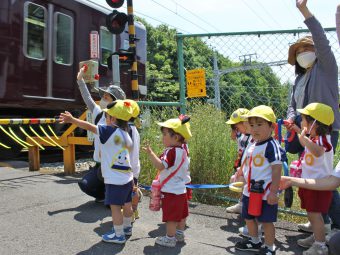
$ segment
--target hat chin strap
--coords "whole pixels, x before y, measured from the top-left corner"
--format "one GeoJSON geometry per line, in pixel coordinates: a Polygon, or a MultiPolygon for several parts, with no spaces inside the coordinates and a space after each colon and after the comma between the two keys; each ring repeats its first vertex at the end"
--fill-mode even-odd
{"type": "Polygon", "coordinates": [[[309,135],[314,126],[316,122],[316,120],[314,120],[308,132],[309,135]]]}

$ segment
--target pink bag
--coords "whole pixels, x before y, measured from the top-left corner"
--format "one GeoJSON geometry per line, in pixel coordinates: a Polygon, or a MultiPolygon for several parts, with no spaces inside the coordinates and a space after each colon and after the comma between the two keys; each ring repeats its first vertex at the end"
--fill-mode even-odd
{"type": "Polygon", "coordinates": [[[290,176],[293,177],[301,178],[302,170],[302,165],[301,160],[294,160],[296,161],[292,161],[290,165],[290,176]]]}

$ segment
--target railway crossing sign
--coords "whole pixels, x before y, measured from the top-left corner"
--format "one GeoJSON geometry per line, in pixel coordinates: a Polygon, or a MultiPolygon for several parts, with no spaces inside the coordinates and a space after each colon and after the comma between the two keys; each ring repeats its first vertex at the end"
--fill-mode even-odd
{"type": "Polygon", "coordinates": [[[187,91],[187,96],[188,98],[201,97],[206,97],[206,87],[205,74],[205,70],[203,69],[196,69],[192,70],[188,70],[186,71],[187,91]]]}

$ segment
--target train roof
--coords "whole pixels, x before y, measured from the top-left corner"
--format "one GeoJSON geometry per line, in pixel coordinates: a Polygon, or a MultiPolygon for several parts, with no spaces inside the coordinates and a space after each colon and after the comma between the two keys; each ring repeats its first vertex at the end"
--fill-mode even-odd
{"type": "Polygon", "coordinates": [[[112,8],[107,7],[99,4],[97,3],[95,2],[97,1],[91,0],[74,0],[77,2],[92,8],[101,12],[105,14],[108,14],[112,12],[112,8]]]}
{"type": "MultiPolygon", "coordinates": [[[[112,12],[112,8],[101,5],[95,2],[95,0],[73,0],[75,1],[82,4],[99,11],[105,14],[108,14],[112,12]]],[[[140,22],[135,20],[135,26],[139,27],[145,30],[146,29],[144,25],[140,22]]]]}

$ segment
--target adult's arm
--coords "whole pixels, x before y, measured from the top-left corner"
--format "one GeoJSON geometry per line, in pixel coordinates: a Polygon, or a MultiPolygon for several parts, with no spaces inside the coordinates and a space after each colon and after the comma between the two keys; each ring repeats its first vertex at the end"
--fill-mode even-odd
{"type": "Polygon", "coordinates": [[[281,177],[281,184],[286,183],[282,186],[284,187],[291,186],[295,186],[308,189],[315,190],[334,190],[340,186],[340,178],[332,175],[330,176],[319,179],[307,179],[291,177],[284,177],[286,176],[281,177]]]}
{"type": "Polygon", "coordinates": [[[294,85],[292,89],[291,96],[287,111],[287,119],[291,119],[290,120],[294,121],[296,117],[296,102],[294,97],[295,85],[294,85]]]}
{"type": "Polygon", "coordinates": [[[337,6],[336,19],[336,29],[339,45],[340,43],[340,5],[337,6]]]}
{"type": "Polygon", "coordinates": [[[81,95],[88,109],[89,109],[92,113],[96,105],[95,101],[92,98],[91,94],[90,94],[88,89],[83,79],[79,79],[81,80],[77,80],[77,81],[81,95]]]}

